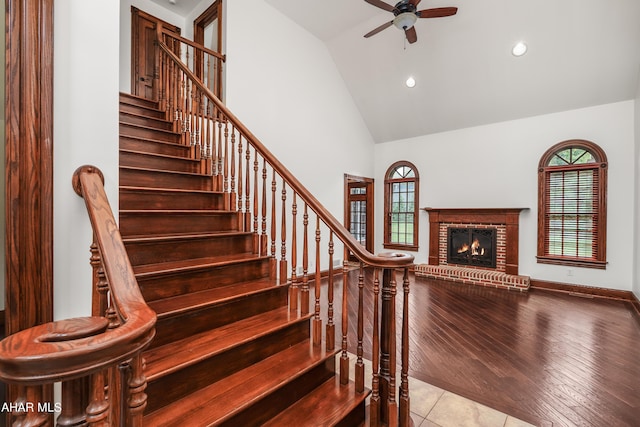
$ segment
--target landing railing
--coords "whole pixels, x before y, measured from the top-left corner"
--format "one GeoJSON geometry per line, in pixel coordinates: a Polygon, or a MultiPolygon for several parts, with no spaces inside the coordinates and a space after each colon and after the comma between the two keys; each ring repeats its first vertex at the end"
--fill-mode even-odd
{"type": "Polygon", "coordinates": [[[57,426],[142,426],[142,417],[146,402],[146,381],[143,373],[141,352],[151,341],[155,334],[156,315],[146,304],[141,294],[115,220],[104,190],[104,182],[101,172],[96,167],[84,166],[75,171],[73,178],[74,189],[85,201],[94,235],[94,242],[91,248],[94,289],[92,316],[52,322],[21,331],[6,338],[0,344],[0,379],[16,386],[18,397],[7,407],[12,411],[13,426],[49,426],[52,413],[59,413],[57,426]],[[62,382],[61,402],[53,402],[42,393],[42,385],[62,382]]]}
{"type": "Polygon", "coordinates": [[[254,253],[271,259],[271,276],[283,284],[290,283],[290,308],[312,316],[312,334],[314,344],[334,351],[336,346],[336,324],[341,323],[339,342],[340,382],[345,385],[349,380],[349,302],[348,287],[357,286],[357,299],[355,383],[357,392],[364,393],[364,298],[365,268],[373,267],[372,349],[373,380],[371,386],[371,425],[410,425],[408,383],[408,301],[409,289],[408,270],[413,261],[413,256],[400,254],[373,255],[364,249],[351,234],[227,108],[181,58],[182,49],[177,49],[175,45],[160,42],[160,61],[161,103],[167,106],[167,117],[174,119],[174,129],[183,134],[182,143],[196,147],[194,151],[207,160],[216,190],[224,194],[226,207],[237,212],[241,228],[254,236],[254,253]],[[396,294],[403,293],[400,349],[396,344],[396,294]],[[357,259],[358,284],[349,284],[350,255],[357,259]],[[335,275],[342,273],[342,297],[340,302],[334,301],[335,275]],[[396,363],[402,366],[397,394],[396,363]],[[322,277],[326,277],[326,295],[322,295],[322,277]],[[334,312],[341,309],[341,320],[334,319],[334,312]],[[396,276],[398,271],[403,272],[399,282],[396,276]],[[340,250],[342,254],[341,273],[339,259],[340,250]],[[315,264],[315,272],[309,272],[315,264]]]}

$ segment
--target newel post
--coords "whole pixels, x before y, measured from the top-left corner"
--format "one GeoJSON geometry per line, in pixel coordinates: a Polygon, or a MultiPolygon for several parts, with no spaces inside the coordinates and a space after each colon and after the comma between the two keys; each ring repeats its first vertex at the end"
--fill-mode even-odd
{"type": "Polygon", "coordinates": [[[380,410],[380,420],[384,425],[391,426],[396,426],[398,421],[398,409],[395,390],[396,384],[396,343],[395,300],[397,291],[395,274],[394,269],[383,269],[382,278],[381,305],[380,340],[380,362],[379,383],[380,399],[381,403],[380,410]]]}

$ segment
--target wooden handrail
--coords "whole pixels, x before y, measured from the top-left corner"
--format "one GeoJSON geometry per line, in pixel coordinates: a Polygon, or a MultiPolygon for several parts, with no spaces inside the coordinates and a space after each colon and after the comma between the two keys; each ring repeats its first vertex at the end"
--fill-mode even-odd
{"type": "Polygon", "coordinates": [[[0,343],[0,378],[7,382],[26,386],[68,380],[88,375],[129,360],[147,346],[154,337],[156,315],[146,304],[141,294],[114,217],[104,190],[102,173],[94,166],[84,166],[77,169],[73,177],[73,185],[76,192],[84,198],[109,287],[112,304],[121,325],[115,328],[109,328],[109,322],[106,318],[97,316],[56,321],[31,328],[9,336],[0,343]]]}
{"type": "Polygon", "coordinates": [[[313,195],[260,141],[200,80],[165,43],[160,42],[159,46],[165,53],[197,87],[215,106],[222,114],[244,137],[278,173],[296,193],[300,195],[309,206],[360,261],[371,266],[383,268],[394,268],[405,267],[413,263],[414,257],[408,254],[394,253],[375,255],[367,251],[353,236],[313,195]]]}
{"type": "Polygon", "coordinates": [[[163,28],[161,30],[162,34],[171,38],[177,40],[202,52],[210,55],[216,57],[224,62],[226,59],[226,55],[212,50],[183,37],[171,32],[163,28]]]}

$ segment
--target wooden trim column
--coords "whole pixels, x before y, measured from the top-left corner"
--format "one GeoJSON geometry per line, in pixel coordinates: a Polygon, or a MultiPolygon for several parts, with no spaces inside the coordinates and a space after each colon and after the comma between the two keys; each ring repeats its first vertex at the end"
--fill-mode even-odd
{"type": "MultiPolygon", "coordinates": [[[[6,323],[5,330],[7,335],[53,320],[53,73],[53,0],[6,0],[5,101],[5,186],[6,232],[5,255],[6,259],[5,302],[6,323]]],[[[52,387],[44,387],[42,397],[49,402],[52,397],[52,387]]],[[[15,390],[9,390],[10,399],[15,397],[15,390]]]]}

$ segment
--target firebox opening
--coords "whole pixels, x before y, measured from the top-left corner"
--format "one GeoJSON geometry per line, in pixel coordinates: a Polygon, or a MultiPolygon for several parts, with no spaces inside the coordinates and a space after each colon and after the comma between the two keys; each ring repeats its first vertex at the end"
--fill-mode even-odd
{"type": "Polygon", "coordinates": [[[478,229],[472,228],[466,228],[448,227],[447,232],[448,240],[447,263],[452,264],[492,268],[496,268],[496,242],[497,228],[478,229]]]}

